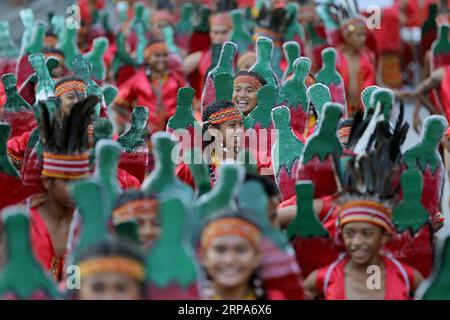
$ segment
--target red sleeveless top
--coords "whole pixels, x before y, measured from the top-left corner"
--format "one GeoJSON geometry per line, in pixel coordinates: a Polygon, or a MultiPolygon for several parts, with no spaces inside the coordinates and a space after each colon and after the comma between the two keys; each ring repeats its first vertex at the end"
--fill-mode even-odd
{"type": "MultiPolygon", "coordinates": [[[[384,300],[410,300],[411,285],[414,283],[414,269],[409,266],[402,263],[391,257],[382,256],[386,272],[385,287],[385,295],[384,300]]],[[[328,266],[327,266],[316,271],[316,287],[324,298],[327,300],[346,300],[344,269],[350,257],[344,254],[334,262],[328,266]]]]}

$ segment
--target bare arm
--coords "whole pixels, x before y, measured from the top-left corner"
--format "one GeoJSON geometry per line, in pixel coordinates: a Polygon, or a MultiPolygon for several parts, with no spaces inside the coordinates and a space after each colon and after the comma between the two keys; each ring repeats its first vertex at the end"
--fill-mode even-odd
{"type": "Polygon", "coordinates": [[[192,73],[197,69],[201,56],[201,52],[195,52],[186,57],[183,63],[183,70],[185,75],[188,75],[192,73]]]}
{"type": "Polygon", "coordinates": [[[422,275],[416,270],[414,270],[414,281],[413,285],[411,289],[413,289],[412,290],[414,294],[421,283],[422,283],[424,279],[422,275]]]}
{"type": "Polygon", "coordinates": [[[310,274],[309,274],[307,278],[305,279],[304,284],[305,296],[310,299],[315,299],[319,297],[320,293],[316,286],[316,271],[314,271],[310,274]]]}
{"type": "MultiPolygon", "coordinates": [[[[277,223],[281,228],[282,229],[286,229],[290,223],[294,220],[297,214],[297,206],[295,205],[291,205],[293,206],[288,206],[277,210],[277,223]]],[[[313,209],[317,217],[319,217],[321,210],[322,212],[323,204],[323,200],[321,199],[315,199],[313,203],[313,209]]]]}

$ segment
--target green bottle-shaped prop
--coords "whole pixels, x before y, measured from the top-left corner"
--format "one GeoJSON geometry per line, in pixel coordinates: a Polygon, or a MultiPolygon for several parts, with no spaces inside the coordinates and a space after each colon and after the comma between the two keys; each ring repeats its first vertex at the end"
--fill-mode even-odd
{"type": "Polygon", "coordinates": [[[298,43],[294,41],[288,41],[283,44],[283,51],[287,61],[287,67],[283,75],[282,82],[283,84],[289,76],[294,72],[294,63],[296,59],[300,57],[300,47],[298,43]]]}
{"type": "Polygon", "coordinates": [[[237,44],[238,50],[241,55],[247,52],[251,47],[253,43],[252,38],[250,32],[246,28],[244,22],[244,18],[241,10],[236,9],[231,12],[231,15],[233,23],[233,30],[231,36],[231,41],[237,44]]]}
{"type": "Polygon", "coordinates": [[[67,28],[65,36],[65,38],[58,44],[57,48],[63,51],[65,58],[65,63],[70,70],[73,66],[73,60],[76,56],[80,54],[76,41],[77,39],[77,29],[75,28],[67,28]]]}
{"type": "Polygon", "coordinates": [[[36,88],[36,100],[47,100],[49,97],[54,95],[54,81],[51,77],[48,70],[43,53],[36,53],[29,56],[28,59],[36,73],[38,81],[36,88]]]}
{"type": "Polygon", "coordinates": [[[272,58],[273,50],[274,45],[272,40],[266,37],[259,37],[256,42],[256,52],[257,58],[255,64],[248,71],[253,71],[257,73],[265,79],[267,83],[276,87],[278,86],[278,81],[276,76],[272,68],[271,62],[272,58]]]}
{"type": "Polygon", "coordinates": [[[105,53],[109,45],[109,40],[105,37],[101,37],[94,39],[91,51],[86,54],[86,57],[89,62],[91,66],[91,72],[90,74],[93,79],[102,81],[106,80],[106,65],[103,59],[105,53]]]}
{"type": "Polygon", "coordinates": [[[0,59],[4,58],[13,59],[17,58],[19,54],[19,50],[15,44],[13,42],[11,38],[10,31],[9,22],[7,21],[0,21],[0,59]]]}

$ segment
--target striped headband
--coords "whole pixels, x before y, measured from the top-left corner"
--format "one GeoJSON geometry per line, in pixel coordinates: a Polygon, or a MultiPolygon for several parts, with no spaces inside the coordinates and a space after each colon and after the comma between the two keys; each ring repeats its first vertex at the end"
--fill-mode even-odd
{"type": "Polygon", "coordinates": [[[59,97],[60,96],[64,93],[68,91],[76,90],[77,91],[86,92],[86,85],[84,82],[77,80],[70,80],[72,81],[67,81],[62,83],[55,88],[55,96],[59,97]]]}
{"type": "Polygon", "coordinates": [[[112,214],[113,220],[114,225],[118,225],[124,222],[129,221],[139,216],[148,214],[149,215],[157,215],[159,203],[157,199],[141,199],[139,200],[131,201],[118,208],[114,210],[112,214]]]}
{"type": "Polygon", "coordinates": [[[223,109],[216,112],[210,115],[208,119],[209,120],[204,123],[215,124],[219,124],[232,120],[238,119],[242,119],[243,117],[241,111],[235,107],[228,107],[230,108],[223,109]]]}
{"type": "Polygon", "coordinates": [[[241,237],[247,240],[251,243],[254,248],[259,248],[259,244],[261,239],[261,231],[257,227],[250,223],[242,219],[238,218],[225,218],[214,221],[206,226],[202,233],[201,240],[201,245],[203,249],[208,249],[212,243],[214,239],[224,236],[233,235],[241,237]]]}
{"type": "Polygon", "coordinates": [[[73,180],[78,179],[82,179],[90,177],[89,153],[80,154],[74,155],[64,155],[54,154],[47,152],[43,152],[43,166],[42,175],[49,177],[73,180]]]}
{"type": "Polygon", "coordinates": [[[339,139],[348,138],[350,134],[351,130],[351,127],[349,126],[345,126],[338,130],[338,135],[339,139]]]}
{"type": "Polygon", "coordinates": [[[339,207],[339,224],[340,230],[346,223],[353,222],[366,222],[374,224],[379,226],[389,232],[394,232],[395,230],[391,220],[391,210],[387,207],[377,202],[369,200],[355,200],[347,202],[339,207]]]}
{"type": "Polygon", "coordinates": [[[252,76],[246,75],[238,75],[234,80],[234,85],[237,85],[241,83],[247,83],[256,88],[257,89],[261,88],[262,86],[262,85],[259,80],[252,76]]]}
{"type": "Polygon", "coordinates": [[[145,269],[143,265],[135,260],[119,256],[113,257],[96,257],[82,262],[78,265],[80,269],[80,274],[81,278],[85,278],[95,274],[112,272],[121,274],[134,279],[141,281],[145,279],[145,269]]]}

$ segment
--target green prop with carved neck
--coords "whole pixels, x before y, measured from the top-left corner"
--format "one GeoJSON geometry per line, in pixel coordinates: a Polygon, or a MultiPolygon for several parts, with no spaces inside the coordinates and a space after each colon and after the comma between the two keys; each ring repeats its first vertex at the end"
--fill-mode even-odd
{"type": "Polygon", "coordinates": [[[20,18],[24,27],[24,31],[22,35],[21,42],[20,53],[18,59],[19,62],[21,58],[21,57],[25,55],[26,53],[26,49],[31,41],[33,35],[34,21],[34,14],[31,8],[26,8],[19,11],[20,18]]]}
{"type": "Polygon", "coordinates": [[[117,21],[119,27],[121,27],[127,22],[128,18],[129,5],[127,1],[120,1],[116,3],[117,21]]]}
{"type": "Polygon", "coordinates": [[[438,35],[437,39],[433,43],[431,48],[432,54],[432,69],[436,69],[442,67],[444,67],[450,63],[450,55],[449,26],[444,24],[439,27],[438,35]]]}
{"type": "Polygon", "coordinates": [[[120,136],[118,140],[125,152],[134,152],[138,148],[145,145],[144,136],[147,122],[148,118],[148,109],[145,107],[136,107],[133,109],[132,116],[131,126],[128,131],[120,136]]]}
{"type": "Polygon", "coordinates": [[[9,110],[13,112],[19,112],[22,108],[32,110],[32,108],[20,95],[17,89],[16,82],[16,78],[13,73],[9,73],[2,76],[2,81],[4,86],[6,97],[6,101],[4,107],[3,105],[4,110],[9,110]]]}
{"type": "Polygon", "coordinates": [[[429,217],[428,213],[421,203],[421,199],[423,187],[423,183],[422,174],[417,169],[410,169],[402,173],[401,180],[401,185],[403,193],[403,199],[401,203],[394,208],[392,220],[395,225],[398,232],[403,232],[410,229],[414,235],[421,227],[427,223],[429,217]]]}
{"type": "Polygon", "coordinates": [[[187,201],[183,199],[183,195],[174,192],[171,197],[161,202],[160,209],[161,235],[156,241],[149,254],[146,261],[147,275],[147,280],[158,288],[167,288],[174,284],[178,285],[182,288],[186,288],[196,283],[199,268],[196,262],[195,252],[190,243],[189,224],[189,218],[192,208],[187,201]]]}
{"type": "Polygon", "coordinates": [[[189,165],[189,169],[194,179],[196,187],[196,193],[197,199],[204,194],[209,192],[211,189],[211,183],[209,174],[209,170],[208,166],[204,160],[203,157],[201,148],[196,147],[190,149],[188,155],[187,153],[183,161],[189,165]]]}
{"type": "Polygon", "coordinates": [[[310,70],[311,62],[307,57],[301,57],[294,61],[294,73],[293,77],[285,82],[284,82],[279,91],[278,100],[278,104],[285,103],[288,108],[291,108],[300,106],[306,112],[308,111],[309,103],[309,99],[306,92],[307,90],[305,83],[305,80],[310,70]]]}
{"type": "Polygon", "coordinates": [[[404,153],[403,160],[409,168],[417,168],[424,172],[428,166],[433,173],[442,165],[442,159],[439,152],[439,147],[442,136],[443,137],[444,133],[448,126],[448,123],[444,117],[435,115],[427,117],[424,123],[424,128],[421,140],[420,142],[408,150],[404,153]]]}
{"type": "Polygon", "coordinates": [[[233,76],[227,73],[219,73],[221,74],[217,74],[214,78],[214,84],[215,88],[216,100],[226,100],[230,101],[232,100],[233,90],[233,76]]]}
{"type": "Polygon", "coordinates": [[[91,70],[90,74],[94,79],[103,81],[106,80],[106,65],[103,59],[105,53],[109,45],[109,40],[105,37],[100,37],[95,39],[94,39],[91,51],[90,51],[85,55],[91,66],[91,70]]]}
{"type": "Polygon", "coordinates": [[[208,33],[209,31],[209,20],[211,13],[211,9],[207,6],[205,5],[201,7],[200,18],[198,24],[195,26],[194,31],[202,32],[204,33],[208,33]]]}
{"type": "Polygon", "coordinates": [[[152,135],[152,143],[155,155],[155,168],[147,178],[143,182],[141,189],[147,193],[155,193],[165,195],[169,195],[175,191],[178,191],[189,199],[192,199],[193,192],[190,187],[179,180],[175,173],[175,165],[172,159],[172,154],[175,144],[171,139],[171,136],[165,132],[157,132],[152,135]]]}
{"type": "Polygon", "coordinates": [[[271,85],[266,85],[258,90],[257,97],[257,106],[252,110],[248,116],[244,118],[244,125],[246,129],[254,128],[255,124],[259,123],[262,128],[268,128],[272,125],[272,120],[271,113],[276,104],[277,95],[277,91],[275,87],[271,85]]]}
{"type": "Polygon", "coordinates": [[[296,237],[296,236],[304,238],[317,237],[328,237],[329,235],[328,231],[323,226],[319,220],[318,220],[313,208],[314,194],[314,184],[310,181],[301,181],[296,184],[297,204],[297,213],[295,218],[289,225],[287,231],[289,239],[296,237]]]}
{"type": "Polygon", "coordinates": [[[115,230],[117,235],[122,239],[126,239],[131,242],[138,246],[140,245],[139,237],[138,232],[138,225],[137,221],[133,219],[134,220],[128,220],[121,223],[115,226],[115,230]]]}
{"type": "Polygon", "coordinates": [[[103,94],[106,106],[110,106],[116,97],[118,93],[118,88],[112,85],[107,85],[103,87],[103,94]]]}
{"type": "Polygon", "coordinates": [[[228,209],[234,209],[236,205],[234,200],[241,186],[244,176],[244,169],[241,165],[231,164],[224,164],[219,167],[218,179],[217,183],[211,191],[201,196],[196,203],[198,210],[198,214],[200,221],[210,215],[221,210],[228,209]]]}
{"type": "Polygon", "coordinates": [[[36,53],[29,56],[28,59],[30,63],[35,71],[37,75],[38,82],[36,88],[36,100],[45,100],[49,97],[54,95],[54,81],[51,77],[49,73],[48,69],[46,65],[44,55],[41,53],[36,53]]]}
{"type": "Polygon", "coordinates": [[[370,87],[366,87],[361,93],[361,100],[363,104],[364,108],[364,118],[367,118],[368,112],[369,114],[370,109],[373,109],[370,103],[370,100],[373,92],[381,88],[377,86],[368,86],[370,87]]]}
{"type": "Polygon", "coordinates": [[[126,65],[134,66],[136,65],[136,61],[130,56],[126,49],[126,45],[125,38],[124,34],[122,32],[118,32],[115,39],[117,44],[116,47],[117,47],[117,51],[113,62],[113,71],[115,76],[117,76],[117,74],[121,66],[126,65]]]}
{"type": "Polygon", "coordinates": [[[103,91],[101,87],[94,82],[95,83],[90,83],[87,87],[86,92],[86,96],[91,96],[91,95],[95,96],[99,98],[99,102],[97,104],[95,108],[94,119],[98,119],[100,115],[100,111],[103,98],[103,91]]]}
{"type": "Polygon", "coordinates": [[[294,41],[288,41],[284,43],[283,44],[283,51],[287,61],[287,67],[283,75],[282,82],[283,84],[289,76],[294,72],[294,63],[296,59],[300,57],[300,47],[298,43],[294,41]]]}
{"type": "Polygon", "coordinates": [[[5,298],[12,294],[17,299],[35,299],[57,298],[60,296],[56,285],[44,271],[32,252],[32,248],[30,238],[30,223],[25,206],[13,206],[2,211],[3,222],[6,235],[6,263],[3,267],[0,273],[0,297],[5,298]]]}
{"type": "Polygon", "coordinates": [[[257,56],[255,64],[248,70],[258,73],[261,76],[266,80],[267,84],[277,87],[278,85],[278,81],[276,76],[272,68],[271,62],[273,51],[274,44],[272,40],[266,37],[258,37],[256,44],[256,54],[257,56]]]}
{"type": "Polygon", "coordinates": [[[44,46],[44,42],[45,32],[47,28],[47,27],[46,23],[41,21],[37,21],[34,27],[34,31],[30,42],[28,46],[26,47],[25,52],[29,54],[34,54],[42,51],[42,49],[44,46]]]}
{"type": "Polygon", "coordinates": [[[174,31],[172,27],[170,26],[166,26],[163,30],[164,39],[167,47],[170,53],[175,54],[180,54],[180,51],[175,42],[174,37],[174,31]]]}
{"type": "Polygon", "coordinates": [[[58,44],[57,48],[63,51],[65,58],[65,63],[70,70],[73,66],[72,62],[75,57],[80,54],[76,41],[77,39],[77,30],[74,28],[67,28],[66,34],[64,39],[58,44]]]}
{"type": "Polygon", "coordinates": [[[201,126],[194,117],[192,113],[192,104],[195,90],[190,87],[183,87],[178,90],[177,97],[177,105],[175,114],[169,119],[167,126],[170,130],[175,130],[186,129],[192,127],[198,130],[201,130],[201,126]]]}
{"type": "Polygon", "coordinates": [[[305,39],[305,34],[304,30],[302,26],[299,22],[297,18],[299,13],[299,4],[297,3],[290,2],[286,4],[285,8],[287,11],[289,16],[293,17],[291,21],[291,22],[287,28],[284,33],[284,40],[287,41],[293,41],[296,37],[300,40],[304,41],[305,39]]]}
{"type": "Polygon", "coordinates": [[[253,45],[253,41],[250,32],[246,28],[244,24],[244,19],[241,10],[238,9],[231,11],[231,15],[233,23],[233,28],[231,36],[231,41],[237,44],[238,50],[241,55],[247,52],[252,45],[253,45]]]}
{"type": "Polygon", "coordinates": [[[307,94],[310,99],[315,110],[317,115],[316,124],[320,124],[323,113],[324,105],[327,103],[331,102],[331,96],[328,87],[320,83],[317,83],[308,88],[307,93],[307,94]]]}
{"type": "Polygon", "coordinates": [[[145,63],[145,59],[144,55],[145,49],[147,45],[148,44],[144,27],[142,24],[137,24],[134,28],[137,38],[137,43],[135,52],[136,56],[136,62],[137,64],[141,64],[145,63]]]}
{"type": "Polygon", "coordinates": [[[136,30],[137,27],[138,29],[138,24],[142,26],[144,32],[146,32],[146,23],[144,20],[144,4],[141,2],[135,2],[133,6],[133,10],[134,14],[133,13],[133,18],[130,24],[131,25],[131,29],[136,30]]]}
{"type": "Polygon", "coordinates": [[[88,60],[86,56],[80,54],[75,57],[72,62],[73,65],[72,68],[76,76],[80,78],[88,85],[95,81],[93,81],[90,77],[91,71],[91,65],[88,60]]]}
{"type": "Polygon", "coordinates": [[[59,40],[64,39],[66,32],[66,21],[63,15],[55,15],[51,18],[50,23],[59,40]]]}
{"type": "Polygon", "coordinates": [[[192,24],[193,10],[194,8],[192,3],[188,2],[187,3],[183,3],[181,6],[181,11],[180,18],[175,28],[175,30],[176,34],[180,34],[184,33],[191,34],[193,30],[193,22],[192,24]]]}
{"type": "Polygon", "coordinates": [[[9,124],[4,122],[0,122],[0,173],[3,173],[9,176],[19,178],[20,176],[18,171],[10,161],[7,151],[7,142],[11,132],[11,128],[9,124]]]}
{"type": "Polygon", "coordinates": [[[450,293],[448,289],[450,286],[450,232],[447,230],[443,237],[437,240],[435,259],[433,265],[433,269],[431,277],[422,284],[417,291],[416,298],[423,300],[450,300],[450,293]]]}
{"type": "Polygon", "coordinates": [[[19,54],[19,50],[15,44],[13,42],[11,38],[10,32],[9,23],[8,21],[0,21],[0,58],[16,58],[19,54]]]}

